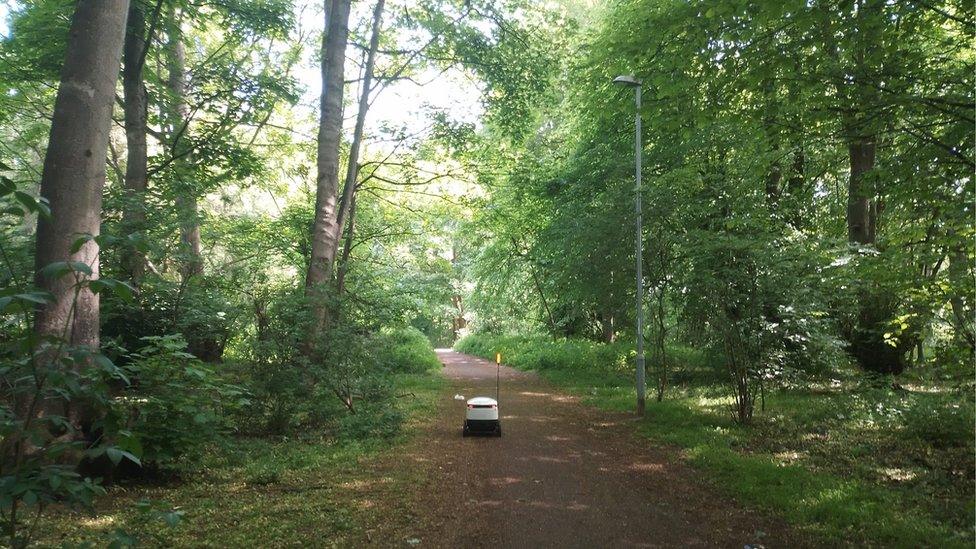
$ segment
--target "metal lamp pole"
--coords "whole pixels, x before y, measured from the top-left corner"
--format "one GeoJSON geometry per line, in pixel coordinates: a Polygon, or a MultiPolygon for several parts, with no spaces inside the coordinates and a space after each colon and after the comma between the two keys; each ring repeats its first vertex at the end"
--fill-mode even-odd
{"type": "Polygon", "coordinates": [[[641,198],[642,178],[641,105],[641,88],[642,82],[634,77],[625,75],[614,78],[613,83],[634,88],[636,106],[635,129],[636,199],[635,203],[636,211],[636,275],[637,339],[636,376],[637,404],[637,415],[642,417],[645,413],[646,393],[644,343],[643,287],[642,266],[643,245],[642,240],[642,202],[641,198]]]}

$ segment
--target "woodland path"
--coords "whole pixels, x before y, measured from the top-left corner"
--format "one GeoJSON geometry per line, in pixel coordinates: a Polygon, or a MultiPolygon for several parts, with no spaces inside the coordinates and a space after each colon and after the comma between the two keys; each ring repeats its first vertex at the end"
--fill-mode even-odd
{"type": "Polygon", "coordinates": [[[678,462],[676,450],[656,446],[635,436],[630,416],[597,410],[579,403],[577,398],[562,394],[537,376],[502,366],[500,408],[504,436],[461,438],[463,404],[452,400],[456,392],[468,397],[495,395],[495,364],[485,360],[445,350],[437,352],[450,382],[438,408],[437,417],[425,425],[417,438],[397,456],[396,467],[413,461],[421,470],[411,509],[411,532],[385,532],[371,544],[431,547],[658,547],[699,546],[740,548],[758,543],[770,548],[804,544],[780,522],[741,507],[702,484],[694,471],[678,462]]]}

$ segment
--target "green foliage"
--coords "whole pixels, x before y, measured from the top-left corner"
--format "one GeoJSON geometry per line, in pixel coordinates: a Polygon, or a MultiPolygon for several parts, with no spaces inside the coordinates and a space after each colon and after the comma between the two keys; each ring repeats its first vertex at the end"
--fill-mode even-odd
{"type": "Polygon", "coordinates": [[[191,281],[179,282],[154,277],[143,280],[136,300],[115,299],[111,296],[104,300],[102,337],[125,349],[138,349],[142,344],[142,337],[162,337],[174,334],[181,334],[189,352],[198,358],[207,362],[215,362],[220,359],[232,334],[239,330],[244,304],[234,297],[226,286],[228,281],[215,277],[196,277],[191,281]]]}
{"type": "MultiPolygon", "coordinates": [[[[34,330],[34,309],[53,303],[55,297],[24,282],[8,258],[4,241],[0,239],[0,257],[4,257],[7,274],[0,279],[0,391],[0,525],[11,547],[26,547],[35,533],[32,526],[49,505],[60,503],[73,507],[91,507],[94,497],[105,492],[99,478],[84,472],[81,466],[96,463],[104,456],[114,467],[127,460],[139,465],[139,457],[123,444],[116,443],[126,435],[105,419],[112,406],[112,387],[129,385],[131,379],[111,359],[89,346],[71,344],[68,334],[44,335],[34,330]]],[[[114,290],[122,296],[129,296],[130,288],[122,282],[106,278],[92,280],[92,266],[82,262],[66,261],[43,266],[39,272],[52,280],[65,279],[69,282],[69,297],[74,304],[82,291],[107,294],[114,290]]],[[[6,206],[0,213],[0,229],[31,215],[50,216],[46,202],[16,190],[16,186],[8,177],[0,176],[0,204],[6,206]]],[[[5,171],[9,168],[0,162],[0,170],[5,171]]]]}
{"type": "Polygon", "coordinates": [[[916,438],[927,444],[942,448],[951,447],[973,447],[973,430],[976,423],[976,413],[974,413],[974,404],[971,399],[961,401],[957,398],[919,401],[902,412],[906,436],[916,438]]]}
{"type": "MultiPolygon", "coordinates": [[[[852,358],[869,371],[899,373],[906,367],[909,350],[931,351],[952,344],[972,357],[973,247],[971,214],[974,139],[964,133],[972,118],[961,109],[972,106],[972,52],[964,38],[973,21],[972,10],[928,10],[878,2],[859,7],[767,2],[731,4],[708,0],[687,3],[626,0],[580,16],[567,5],[540,7],[534,17],[552,17],[549,30],[521,35],[524,53],[511,59],[538,73],[519,93],[540,98],[529,115],[519,115],[520,131],[488,126],[474,148],[480,162],[502,165],[471,228],[488,241],[472,265],[476,331],[547,331],[550,335],[605,339],[634,330],[632,91],[611,86],[613,76],[631,73],[643,80],[643,266],[649,301],[660,298],[662,324],[652,332],[666,331],[668,342],[706,347],[725,362],[740,400],[737,410],[747,421],[758,384],[767,378],[794,379],[836,373],[852,358]],[[850,245],[844,227],[851,184],[850,147],[864,135],[881,137],[863,191],[879,212],[871,245],[850,245]],[[937,109],[924,96],[950,102],[937,109]]],[[[491,116],[512,116],[512,93],[487,102],[491,116]]]]}
{"type": "Polygon", "coordinates": [[[485,334],[472,334],[458,341],[455,345],[456,350],[488,359],[494,361],[496,353],[500,353],[504,363],[521,369],[542,371],[551,370],[563,370],[579,372],[591,371],[605,373],[622,372],[632,369],[631,361],[634,353],[632,345],[624,343],[603,344],[586,341],[565,339],[555,341],[542,336],[501,336],[485,334]]]}
{"type": "MultiPolygon", "coordinates": [[[[375,514],[386,507],[368,504],[402,497],[405,490],[411,490],[420,481],[410,467],[393,467],[390,475],[377,479],[375,461],[389,458],[390,452],[416,433],[411,428],[390,439],[382,436],[362,438],[324,437],[319,432],[306,432],[279,438],[248,437],[228,439],[225,445],[207,447],[198,471],[179,482],[160,485],[130,484],[123,490],[113,490],[101,498],[93,514],[77,514],[60,506],[39,520],[37,531],[39,545],[77,544],[94,541],[105,544],[120,531],[140,545],[173,545],[180,546],[301,544],[312,537],[349,545],[349,538],[364,538],[363,530],[372,523],[410,519],[375,514]],[[170,527],[165,519],[173,512],[180,513],[178,527],[170,527]],[[153,502],[149,506],[142,503],[149,497],[153,502]]],[[[396,410],[414,422],[427,416],[437,407],[445,386],[444,377],[427,374],[397,375],[394,383],[412,396],[396,399],[396,410]]]]}
{"type": "Polygon", "coordinates": [[[396,373],[422,373],[434,369],[439,369],[441,365],[427,337],[417,329],[413,327],[394,329],[385,329],[375,336],[373,344],[378,351],[378,362],[386,370],[396,373]]]}
{"type": "Polygon", "coordinates": [[[179,336],[143,337],[144,347],[131,354],[125,370],[134,385],[119,398],[117,413],[127,436],[123,440],[129,443],[129,450],[141,458],[144,465],[161,468],[171,468],[178,465],[191,466],[197,463],[207,446],[218,442],[228,429],[227,416],[247,403],[243,390],[221,380],[213,366],[202,362],[184,351],[186,344],[179,336]]]}

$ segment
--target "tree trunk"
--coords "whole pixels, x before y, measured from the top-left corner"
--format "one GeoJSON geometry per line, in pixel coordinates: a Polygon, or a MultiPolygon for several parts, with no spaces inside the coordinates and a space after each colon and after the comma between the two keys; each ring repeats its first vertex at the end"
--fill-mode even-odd
{"type": "Polygon", "coordinates": [[[616,339],[615,318],[611,312],[605,312],[600,315],[601,335],[601,341],[605,343],[614,343],[616,339]]]}
{"type": "Polygon", "coordinates": [[[657,401],[662,402],[668,385],[668,371],[669,367],[667,357],[667,334],[666,315],[665,296],[666,286],[663,282],[658,289],[656,297],[657,303],[657,310],[655,316],[656,325],[655,342],[655,351],[657,355],[658,365],[658,370],[657,401]]]}
{"type": "MultiPolygon", "coordinates": [[[[130,5],[123,52],[124,69],[122,73],[124,100],[123,98],[127,151],[126,170],[124,179],[125,199],[123,210],[122,227],[124,233],[139,232],[145,230],[145,194],[148,179],[147,168],[147,95],[143,79],[143,69],[146,46],[145,29],[145,15],[139,1],[130,5]]],[[[136,250],[127,250],[123,258],[123,272],[127,273],[131,282],[137,287],[145,271],[145,256],[136,250]]]]}
{"type": "MultiPolygon", "coordinates": [[[[767,174],[765,184],[765,195],[768,208],[772,211],[776,211],[778,208],[781,192],[782,169],[778,160],[772,163],[767,174]]],[[[778,146],[773,146],[773,154],[779,154],[778,146]]]]}
{"type": "MultiPolygon", "coordinates": [[[[780,158],[780,124],[779,103],[773,77],[762,80],[761,89],[763,104],[763,128],[769,148],[771,160],[765,180],[765,198],[767,206],[772,213],[778,209],[781,192],[782,169],[780,158]]],[[[775,74],[775,68],[771,69],[775,74]]]]}
{"type": "Polygon", "coordinates": [[[76,261],[90,265],[93,280],[99,276],[99,250],[96,242],[88,241],[74,254],[69,250],[80,234],[99,235],[102,199],[111,121],[129,0],[78,0],[70,28],[66,56],[54,109],[50,136],[42,173],[40,195],[49,201],[52,216],[38,218],[35,261],[37,286],[53,294],[54,301],[38,309],[35,330],[41,336],[66,336],[70,343],[95,348],[99,347],[99,297],[86,288],[75,294],[76,280],[70,276],[54,279],[43,276],[40,271],[51,262],[76,261]]]}
{"type": "Polygon", "coordinates": [[[850,165],[849,188],[847,214],[848,238],[850,242],[863,245],[875,243],[876,208],[874,204],[874,188],[864,176],[874,167],[876,146],[872,137],[855,137],[848,144],[850,165]]]}
{"type": "Polygon", "coordinates": [[[185,142],[189,124],[189,109],[186,99],[186,57],[181,26],[181,15],[174,12],[169,35],[168,84],[170,95],[170,154],[176,159],[173,164],[176,175],[181,187],[177,192],[176,207],[180,220],[180,237],[182,250],[185,255],[182,261],[181,274],[185,280],[203,273],[202,247],[198,217],[198,206],[195,188],[191,181],[187,181],[192,175],[192,156],[190,152],[193,145],[185,142]]]}
{"type": "Polygon", "coordinates": [[[967,253],[965,244],[954,244],[952,248],[948,266],[948,273],[951,284],[950,306],[953,314],[953,327],[957,337],[967,346],[972,356],[976,348],[976,318],[971,300],[974,284],[974,278],[972,272],[972,261],[967,253]]]}
{"type": "Polygon", "coordinates": [[[353,244],[355,225],[356,204],[357,196],[354,192],[351,197],[351,201],[344,245],[339,264],[336,283],[337,291],[337,295],[340,296],[345,292],[345,278],[348,270],[351,252],[353,244]]]}
{"type": "Polygon", "coordinates": [[[805,195],[806,186],[805,167],[805,154],[803,146],[800,143],[793,146],[793,158],[790,173],[787,182],[787,190],[789,209],[787,214],[790,224],[797,229],[801,228],[803,221],[803,212],[807,204],[803,202],[805,195]]]}
{"type": "Polygon", "coordinates": [[[552,336],[555,338],[557,334],[557,326],[554,317],[543,290],[536,268],[532,265],[530,260],[530,265],[529,267],[535,288],[539,296],[548,320],[552,336]]]}
{"type": "MultiPolygon", "coordinates": [[[[352,203],[352,196],[355,192],[359,166],[358,162],[365,120],[369,105],[369,96],[371,88],[376,54],[378,48],[382,21],[382,16],[385,0],[377,0],[373,15],[372,34],[364,70],[362,85],[355,127],[348,157],[347,170],[343,192],[337,217],[336,229],[341,231],[352,203]]],[[[331,255],[335,256],[337,250],[333,250],[331,255]]],[[[338,237],[335,241],[335,246],[338,247],[338,237]]]]}
{"type": "Polygon", "coordinates": [[[337,222],[337,202],[339,162],[342,128],[342,108],[344,89],[344,71],[345,53],[348,36],[348,24],[351,0],[326,0],[326,31],[323,37],[321,70],[322,82],[317,158],[317,182],[315,216],[312,231],[312,243],[311,256],[306,277],[306,295],[312,298],[313,323],[310,338],[314,338],[327,323],[328,308],[325,286],[331,280],[340,229],[337,222]]]}

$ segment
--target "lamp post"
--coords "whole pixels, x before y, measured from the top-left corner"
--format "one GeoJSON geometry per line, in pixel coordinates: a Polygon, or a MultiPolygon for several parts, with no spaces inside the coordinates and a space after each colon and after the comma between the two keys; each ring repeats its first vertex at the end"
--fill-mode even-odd
{"type": "Polygon", "coordinates": [[[637,415],[643,417],[645,412],[646,392],[645,369],[644,340],[643,332],[644,324],[643,306],[642,247],[642,203],[641,198],[642,176],[641,172],[642,156],[641,129],[641,81],[632,76],[622,75],[613,79],[613,83],[634,88],[636,105],[635,126],[636,204],[636,282],[637,290],[636,294],[637,320],[636,324],[637,332],[636,381],[637,401],[637,415]]]}

